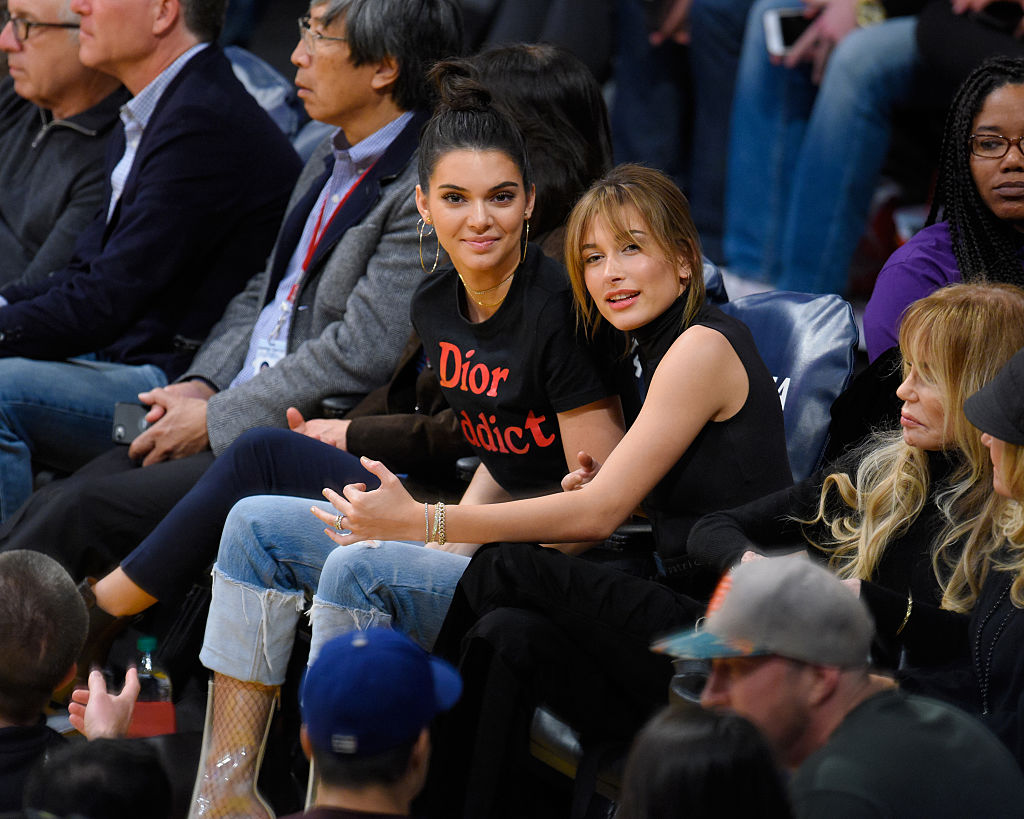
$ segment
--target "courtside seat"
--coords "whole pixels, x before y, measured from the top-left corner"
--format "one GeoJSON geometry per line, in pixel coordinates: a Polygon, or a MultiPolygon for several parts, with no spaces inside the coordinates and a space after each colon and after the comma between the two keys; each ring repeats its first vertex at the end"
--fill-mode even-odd
{"type": "Polygon", "coordinates": [[[820,465],[828,438],[831,405],[847,386],[853,372],[855,350],[858,340],[858,330],[850,304],[835,294],[819,295],[780,291],[751,294],[720,306],[723,311],[743,321],[751,330],[759,351],[775,380],[783,410],[788,453],[794,480],[799,481],[813,473],[820,465]]]}

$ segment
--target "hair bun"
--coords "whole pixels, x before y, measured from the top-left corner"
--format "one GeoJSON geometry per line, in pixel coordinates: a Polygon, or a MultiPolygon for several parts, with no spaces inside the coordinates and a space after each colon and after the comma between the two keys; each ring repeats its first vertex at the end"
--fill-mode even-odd
{"type": "Polygon", "coordinates": [[[468,61],[459,59],[441,61],[429,72],[438,92],[439,104],[453,111],[464,112],[483,112],[491,109],[492,95],[478,79],[477,71],[468,61]]]}

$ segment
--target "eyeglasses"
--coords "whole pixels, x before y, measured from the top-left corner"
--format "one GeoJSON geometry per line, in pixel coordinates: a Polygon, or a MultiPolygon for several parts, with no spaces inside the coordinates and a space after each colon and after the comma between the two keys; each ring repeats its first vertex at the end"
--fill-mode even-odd
{"type": "Polygon", "coordinates": [[[308,53],[312,54],[316,53],[317,48],[320,43],[325,41],[332,42],[347,42],[347,37],[341,37],[327,36],[320,32],[311,30],[311,18],[308,14],[298,19],[298,24],[301,40],[308,53]]]}
{"type": "Polygon", "coordinates": [[[79,29],[79,23],[63,22],[42,22],[32,21],[17,17],[11,16],[9,10],[5,9],[0,12],[0,32],[10,22],[12,26],[15,40],[20,44],[24,43],[28,38],[32,28],[50,28],[79,29]]]}
{"type": "Polygon", "coordinates": [[[980,158],[993,159],[1000,159],[1006,156],[1012,145],[1016,145],[1024,156],[1024,136],[1012,139],[1000,135],[988,134],[974,134],[969,137],[970,149],[973,155],[980,158]]]}

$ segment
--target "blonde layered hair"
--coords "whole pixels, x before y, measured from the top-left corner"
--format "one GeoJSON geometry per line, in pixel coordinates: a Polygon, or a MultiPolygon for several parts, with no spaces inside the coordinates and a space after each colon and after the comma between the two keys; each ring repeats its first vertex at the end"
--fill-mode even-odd
{"type": "MultiPolygon", "coordinates": [[[[972,608],[988,569],[997,538],[993,537],[997,514],[1004,505],[992,490],[992,467],[987,450],[962,411],[964,400],[990,380],[1024,343],[1024,291],[1008,284],[959,284],[946,287],[910,305],[898,333],[906,377],[912,364],[937,386],[945,408],[944,438],[948,454],[955,455],[947,486],[932,498],[945,523],[932,548],[933,567],[943,592],[942,608],[965,613],[972,608]]],[[[864,447],[854,480],[842,473],[831,474],[825,480],[816,517],[803,523],[825,523],[831,538],[813,545],[830,554],[830,565],[841,577],[871,579],[888,545],[906,532],[929,500],[931,484],[927,452],[904,443],[901,431],[877,433],[864,447]],[[837,493],[842,504],[830,502],[837,493]]]]}
{"type": "Polygon", "coordinates": [[[602,318],[585,284],[583,247],[596,219],[605,223],[617,242],[636,244],[651,255],[658,255],[674,265],[688,269],[689,276],[683,325],[687,327],[705,301],[702,258],[699,239],[686,198],[671,180],[659,171],[632,164],[624,164],[615,168],[592,185],[580,199],[570,214],[566,230],[564,259],[572,287],[578,320],[592,336],[602,318]],[[631,228],[638,228],[633,216],[638,216],[647,236],[642,241],[629,232],[631,228]]]}
{"type": "Polygon", "coordinates": [[[1001,537],[1007,546],[994,554],[992,562],[996,570],[1011,572],[1014,576],[1010,592],[1011,601],[1019,608],[1024,608],[1024,505],[1024,447],[1005,442],[1001,467],[1005,483],[1012,499],[1001,499],[1003,503],[994,522],[997,537],[1001,537]]]}

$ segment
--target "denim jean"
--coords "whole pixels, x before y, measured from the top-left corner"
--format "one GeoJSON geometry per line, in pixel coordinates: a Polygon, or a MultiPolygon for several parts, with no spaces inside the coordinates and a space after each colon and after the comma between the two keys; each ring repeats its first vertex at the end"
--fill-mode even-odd
{"type": "Polygon", "coordinates": [[[615,93],[609,110],[615,163],[637,162],[661,169],[685,189],[684,177],[688,135],[687,119],[688,71],[685,50],[672,42],[655,47],[650,44],[641,0],[617,0],[614,69],[615,93]]]}
{"type": "Polygon", "coordinates": [[[724,196],[732,103],[745,27],[752,0],[694,0],[690,14],[691,41],[689,47],[693,94],[693,125],[688,194],[693,219],[698,229],[704,254],[717,263],[722,263],[722,238],[724,215],[724,196]]]}
{"type": "Polygon", "coordinates": [[[115,402],[137,402],[137,394],[167,384],[162,370],[152,365],[131,366],[84,357],[61,361],[41,361],[15,357],[0,359],[0,521],[16,511],[31,494],[33,484],[32,461],[64,471],[75,470],[112,446],[111,433],[115,402]]]}
{"type": "Polygon", "coordinates": [[[733,105],[727,178],[724,250],[728,269],[740,275],[774,284],[782,290],[844,293],[851,259],[864,227],[870,202],[889,144],[892,107],[910,98],[918,59],[915,43],[916,18],[897,18],[851,32],[833,51],[819,89],[812,84],[808,65],[792,69],[771,64],[766,50],[762,15],[767,9],[793,6],[792,0],[758,0],[749,14],[733,105]]]}
{"type": "Polygon", "coordinates": [[[338,547],[324,534],[322,524],[309,513],[311,500],[276,496],[254,496],[238,502],[228,516],[214,570],[213,596],[200,660],[211,670],[242,680],[277,686],[283,682],[299,618],[311,596],[310,618],[313,631],[310,662],[314,660],[322,644],[339,633],[374,626],[392,626],[406,633],[427,650],[432,647],[456,587],[469,558],[408,543],[388,541],[368,541],[348,547],[338,547]]]}

